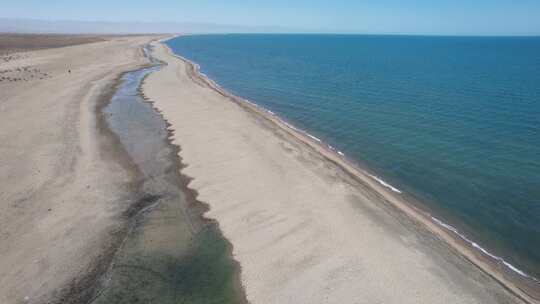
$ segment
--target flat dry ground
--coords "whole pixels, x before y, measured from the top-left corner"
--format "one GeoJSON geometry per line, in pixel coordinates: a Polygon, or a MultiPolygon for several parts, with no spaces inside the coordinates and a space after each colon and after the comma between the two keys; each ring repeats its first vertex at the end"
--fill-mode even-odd
{"type": "Polygon", "coordinates": [[[96,278],[106,269],[111,254],[118,245],[118,239],[125,230],[125,220],[121,214],[134,202],[130,191],[133,180],[132,168],[122,156],[113,137],[107,135],[95,114],[97,106],[109,96],[117,79],[122,72],[147,64],[140,47],[154,38],[139,36],[119,37],[0,35],[0,41],[0,82],[0,303],[78,303],[91,296],[96,278]]]}
{"type": "Polygon", "coordinates": [[[62,47],[66,46],[103,41],[108,37],[91,35],[69,35],[51,34],[47,35],[35,34],[18,34],[0,33],[0,54],[4,54],[9,52],[22,51],[62,47]]]}

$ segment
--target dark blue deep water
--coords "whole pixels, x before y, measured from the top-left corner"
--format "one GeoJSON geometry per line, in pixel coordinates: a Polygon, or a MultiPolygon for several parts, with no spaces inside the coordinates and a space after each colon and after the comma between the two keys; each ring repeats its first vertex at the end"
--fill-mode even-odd
{"type": "Polygon", "coordinates": [[[202,35],[180,37],[167,42],[175,52],[201,65],[201,71],[233,93],[259,104],[345,153],[347,157],[366,166],[395,187],[417,198],[432,212],[493,253],[532,275],[540,278],[540,38],[432,37],[332,35],[202,35]]]}

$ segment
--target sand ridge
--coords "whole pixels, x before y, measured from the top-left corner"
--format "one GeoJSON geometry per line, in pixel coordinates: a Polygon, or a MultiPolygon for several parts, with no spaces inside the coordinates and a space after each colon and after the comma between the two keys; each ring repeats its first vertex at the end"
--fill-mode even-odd
{"type": "Polygon", "coordinates": [[[223,233],[232,242],[234,255],[242,267],[241,276],[249,302],[255,303],[522,303],[488,275],[453,250],[437,236],[388,203],[390,198],[376,181],[355,179],[334,160],[330,161],[320,148],[315,148],[272,121],[246,109],[249,105],[232,102],[229,97],[201,79],[193,65],[172,55],[164,44],[154,43],[154,56],[168,64],[163,69],[149,76],[143,85],[143,92],[163,114],[174,132],[173,142],[181,147],[180,155],[187,165],[182,173],[194,178],[189,186],[199,193],[198,199],[210,205],[207,216],[217,220],[223,233]]]}

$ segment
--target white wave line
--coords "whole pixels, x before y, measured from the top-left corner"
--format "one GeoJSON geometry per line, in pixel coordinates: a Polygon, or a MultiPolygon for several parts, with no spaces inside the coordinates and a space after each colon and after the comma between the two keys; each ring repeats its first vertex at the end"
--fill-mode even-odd
{"type": "Polygon", "coordinates": [[[479,245],[478,244],[459,232],[456,228],[443,222],[435,217],[431,216],[432,220],[439,225],[454,233],[463,240],[468,243],[473,247],[480,251],[484,254],[495,260],[500,263],[501,263],[511,270],[517,273],[522,276],[533,280],[539,282],[536,278],[530,276],[523,271],[506,261],[501,257],[495,255],[491,253],[484,248],[479,245]]]}
{"type": "Polygon", "coordinates": [[[374,175],[369,174],[367,175],[374,179],[382,185],[387,188],[397,193],[403,193],[400,190],[394,187],[378,177],[374,175]]]}
{"type": "Polygon", "coordinates": [[[304,132],[306,135],[315,140],[319,142],[321,142],[321,139],[318,138],[306,132],[304,132]]]}

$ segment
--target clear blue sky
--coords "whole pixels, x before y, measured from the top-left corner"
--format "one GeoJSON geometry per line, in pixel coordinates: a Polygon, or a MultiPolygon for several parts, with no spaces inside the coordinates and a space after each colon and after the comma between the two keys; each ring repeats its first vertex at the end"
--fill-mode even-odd
{"type": "Polygon", "coordinates": [[[436,34],[481,35],[540,35],[540,0],[456,0],[452,1],[424,0],[325,0],[273,0],[265,1],[231,0],[193,0],[189,1],[177,0],[95,0],[85,1],[63,0],[21,0],[15,1],[1,0],[0,18],[27,18],[53,20],[145,21],[154,22],[172,21],[181,22],[197,22],[254,26],[278,26],[295,30],[331,32],[380,33],[436,34]]]}

